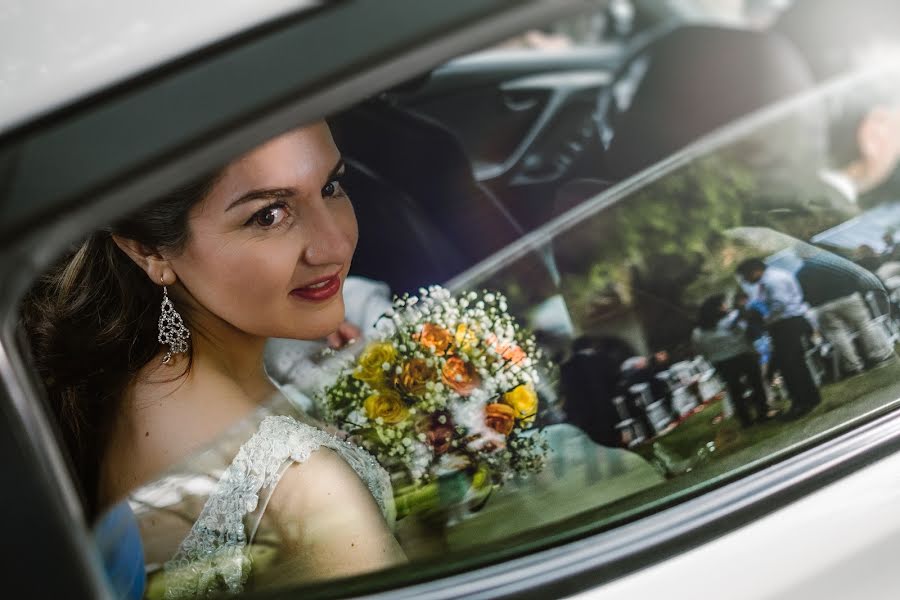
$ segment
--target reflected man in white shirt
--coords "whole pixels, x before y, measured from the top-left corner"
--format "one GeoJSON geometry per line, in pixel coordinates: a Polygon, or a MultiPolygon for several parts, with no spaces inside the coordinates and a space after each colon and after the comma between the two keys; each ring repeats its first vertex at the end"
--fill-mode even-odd
{"type": "Polygon", "coordinates": [[[786,270],[769,266],[759,258],[750,258],[738,265],[737,272],[746,283],[757,288],[758,296],[770,310],[766,320],[766,327],[771,337],[778,365],[793,404],[786,415],[789,418],[798,418],[808,413],[821,402],[821,396],[806,361],[806,340],[812,330],[805,316],[809,309],[804,299],[802,289],[795,276],[786,270]]]}

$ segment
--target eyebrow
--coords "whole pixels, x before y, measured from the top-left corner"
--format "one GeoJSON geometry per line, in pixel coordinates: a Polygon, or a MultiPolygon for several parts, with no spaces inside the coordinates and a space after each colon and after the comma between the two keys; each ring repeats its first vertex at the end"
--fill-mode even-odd
{"type": "MultiPolygon", "coordinates": [[[[264,188],[250,191],[242,195],[231,203],[225,210],[225,213],[235,207],[248,202],[263,199],[279,199],[289,197],[296,194],[296,188],[264,188]]],[[[326,183],[336,177],[346,164],[341,156],[326,178],[326,183]]]]}

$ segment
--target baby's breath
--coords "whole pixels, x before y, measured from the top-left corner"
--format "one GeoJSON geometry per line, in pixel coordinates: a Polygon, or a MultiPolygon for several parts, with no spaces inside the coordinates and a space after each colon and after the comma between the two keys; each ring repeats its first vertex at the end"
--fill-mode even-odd
{"type": "Polygon", "coordinates": [[[325,389],[323,401],[327,418],[354,435],[386,468],[416,484],[428,481],[450,469],[479,465],[487,469],[496,485],[514,476],[536,472],[543,468],[547,447],[542,435],[532,429],[534,419],[520,419],[507,426],[490,420],[490,405],[511,402],[504,395],[526,385],[532,392],[540,380],[537,368],[542,355],[532,335],[520,327],[509,313],[505,296],[494,291],[471,291],[455,296],[439,285],[420,289],[418,296],[398,296],[376,327],[377,335],[356,361],[346,365],[332,385],[325,389]],[[367,369],[366,353],[376,345],[384,360],[367,369]]]}

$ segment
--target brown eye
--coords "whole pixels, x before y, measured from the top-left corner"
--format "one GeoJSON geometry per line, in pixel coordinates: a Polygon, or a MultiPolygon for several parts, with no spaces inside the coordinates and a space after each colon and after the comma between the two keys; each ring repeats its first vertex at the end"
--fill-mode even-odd
{"type": "Polygon", "coordinates": [[[341,180],[343,173],[341,173],[325,185],[322,189],[322,193],[323,199],[340,195],[343,191],[341,180]]]}
{"type": "Polygon", "coordinates": [[[285,218],[285,208],[281,205],[271,205],[255,213],[251,220],[252,223],[260,227],[267,228],[272,227],[280,223],[285,218]]]}

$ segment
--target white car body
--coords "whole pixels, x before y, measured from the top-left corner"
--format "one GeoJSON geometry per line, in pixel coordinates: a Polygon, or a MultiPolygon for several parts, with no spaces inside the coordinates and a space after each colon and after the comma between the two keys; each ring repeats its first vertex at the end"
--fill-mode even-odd
{"type": "Polygon", "coordinates": [[[861,598],[886,600],[896,598],[900,583],[900,572],[894,565],[900,541],[900,456],[895,454],[751,523],[691,550],[590,591],[573,596],[572,600],[630,600],[641,598],[663,597],[669,600],[694,600],[698,598],[727,598],[731,600],[799,600],[861,598]]]}
{"type": "Polygon", "coordinates": [[[321,0],[199,0],[186,2],[179,0],[158,0],[151,2],[88,0],[73,2],[38,0],[10,0],[0,5],[0,30],[4,33],[0,46],[0,133],[129,78],[138,76],[152,68],[290,13],[302,11],[321,4],[321,0]]]}

